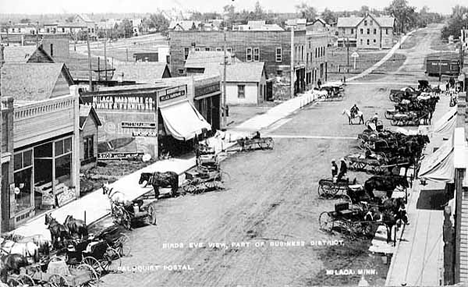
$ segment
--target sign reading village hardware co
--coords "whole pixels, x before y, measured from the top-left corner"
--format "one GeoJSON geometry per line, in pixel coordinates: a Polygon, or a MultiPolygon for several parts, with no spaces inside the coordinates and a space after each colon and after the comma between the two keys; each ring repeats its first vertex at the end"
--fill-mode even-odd
{"type": "Polygon", "coordinates": [[[167,89],[159,91],[156,92],[160,102],[167,101],[176,98],[185,96],[187,93],[187,86],[185,85],[181,86],[180,86],[173,88],[167,89]]]}

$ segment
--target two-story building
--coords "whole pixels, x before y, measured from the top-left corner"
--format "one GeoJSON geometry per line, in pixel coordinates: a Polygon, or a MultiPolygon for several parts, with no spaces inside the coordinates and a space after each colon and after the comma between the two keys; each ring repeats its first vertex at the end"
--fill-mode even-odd
{"type": "Polygon", "coordinates": [[[251,31],[171,31],[169,34],[170,38],[169,42],[170,48],[171,72],[173,76],[182,76],[186,75],[185,64],[190,51],[193,49],[197,50],[214,51],[222,52],[225,44],[227,52],[236,55],[234,56],[244,62],[264,62],[267,77],[276,79],[273,85],[273,95],[283,98],[291,97],[290,88],[291,70],[296,75],[293,80],[295,80],[295,94],[304,91],[305,85],[305,41],[306,31],[294,31],[292,38],[291,31],[251,31]],[[291,61],[291,40],[293,40],[293,51],[296,61],[291,61]]]}
{"type": "Polygon", "coordinates": [[[339,33],[338,46],[343,46],[348,45],[351,47],[355,47],[369,49],[387,49],[393,47],[393,37],[395,29],[395,18],[386,16],[377,17],[371,14],[368,14],[363,17],[339,17],[337,27],[339,33]]]}

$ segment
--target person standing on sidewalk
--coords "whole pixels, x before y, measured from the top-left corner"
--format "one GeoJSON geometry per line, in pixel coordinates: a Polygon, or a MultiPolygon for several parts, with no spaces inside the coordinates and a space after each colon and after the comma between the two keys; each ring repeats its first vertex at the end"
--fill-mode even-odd
{"type": "Polygon", "coordinates": [[[338,173],[338,167],[334,159],[332,159],[331,164],[332,179],[336,178],[335,177],[338,173]]]}
{"type": "Polygon", "coordinates": [[[320,79],[318,79],[317,84],[318,88],[320,89],[322,84],[320,79]]]}

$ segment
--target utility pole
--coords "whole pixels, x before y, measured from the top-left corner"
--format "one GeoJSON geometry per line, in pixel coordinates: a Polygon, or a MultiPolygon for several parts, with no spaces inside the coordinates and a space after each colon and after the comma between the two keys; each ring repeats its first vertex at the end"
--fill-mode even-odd
{"type": "Polygon", "coordinates": [[[38,48],[39,44],[39,21],[37,21],[36,30],[36,45],[38,48]]]}
{"type": "Polygon", "coordinates": [[[441,51],[439,54],[439,84],[440,84],[442,76],[441,60],[441,51]]]}
{"type": "Polygon", "coordinates": [[[349,37],[346,38],[347,55],[347,73],[349,73],[349,55],[350,57],[349,52],[349,37]]]}
{"type": "Polygon", "coordinates": [[[7,27],[6,33],[7,39],[7,46],[9,46],[9,29],[11,25],[11,21],[9,21],[9,23],[7,27]]]}
{"type": "Polygon", "coordinates": [[[291,63],[290,82],[291,98],[293,98],[295,94],[295,83],[294,79],[295,75],[295,69],[294,48],[294,27],[291,27],[291,63]]]}
{"type": "Polygon", "coordinates": [[[87,46],[88,54],[89,72],[89,91],[92,92],[93,92],[92,74],[92,67],[91,54],[90,50],[89,35],[89,31],[87,31],[87,46]]]}
{"type": "Polygon", "coordinates": [[[227,57],[226,36],[226,32],[227,28],[226,26],[223,30],[223,39],[224,37],[223,46],[224,53],[223,62],[223,105],[222,109],[223,111],[222,116],[223,114],[222,123],[222,129],[227,129],[227,120],[226,115],[227,111],[226,98],[226,84],[227,64],[227,57]]]}
{"type": "Polygon", "coordinates": [[[106,46],[108,37],[107,30],[106,28],[106,37],[104,43],[104,53],[105,69],[105,79],[106,83],[108,81],[107,72],[107,59],[106,46]]]}

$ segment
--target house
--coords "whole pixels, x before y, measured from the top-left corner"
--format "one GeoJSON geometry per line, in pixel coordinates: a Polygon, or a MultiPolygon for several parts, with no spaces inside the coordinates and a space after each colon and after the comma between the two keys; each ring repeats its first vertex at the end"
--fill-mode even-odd
{"type": "Polygon", "coordinates": [[[4,63],[16,64],[37,63],[54,63],[53,58],[46,53],[42,46],[37,47],[35,46],[5,46],[4,49],[4,63]]]}
{"type": "MultiPolygon", "coordinates": [[[[189,53],[186,61],[184,66],[187,76],[195,75],[204,74],[205,70],[207,64],[212,64],[222,66],[223,61],[224,57],[224,52],[218,51],[204,51],[194,50],[189,53]]],[[[226,52],[227,63],[231,64],[236,61],[240,63],[240,60],[232,56],[232,53],[226,52]]]]}
{"type": "Polygon", "coordinates": [[[371,14],[368,14],[363,17],[339,17],[337,26],[339,34],[338,45],[346,45],[346,43],[353,47],[375,49],[385,49],[393,47],[393,36],[395,28],[395,18],[386,16],[377,17],[371,14]]]}
{"type": "Polygon", "coordinates": [[[102,124],[94,108],[90,105],[80,104],[79,109],[79,128],[80,138],[79,136],[80,144],[80,165],[81,163],[80,173],[90,168],[95,166],[97,162],[98,146],[98,127],[103,125],[102,124]]]}
{"type": "Polygon", "coordinates": [[[168,29],[170,30],[179,31],[186,31],[199,29],[201,26],[201,21],[177,20],[179,21],[171,21],[168,29]]]}
{"type": "MultiPolygon", "coordinates": [[[[227,104],[258,104],[272,97],[267,92],[267,79],[264,62],[243,62],[227,53],[228,64],[226,67],[226,98],[227,104]]],[[[224,66],[219,64],[223,62],[224,52],[208,51],[194,51],[189,54],[185,67],[189,76],[201,75],[208,76],[220,76],[222,79],[224,72],[224,66]]]]}
{"type": "Polygon", "coordinates": [[[266,21],[248,21],[248,23],[244,25],[241,24],[233,26],[233,31],[283,31],[285,30],[278,25],[276,24],[266,24],[266,21]]]}
{"type": "Polygon", "coordinates": [[[26,64],[5,64],[2,69],[2,74],[1,95],[10,95],[16,102],[21,101],[37,101],[55,98],[70,94],[69,88],[74,82],[66,66],[62,63],[28,63],[26,64]]]}
{"type": "Polygon", "coordinates": [[[285,23],[286,27],[291,28],[289,27],[294,27],[295,30],[305,30],[307,22],[307,19],[287,19],[285,23]]]}
{"type": "Polygon", "coordinates": [[[170,78],[171,76],[168,66],[164,63],[152,62],[133,62],[135,63],[120,64],[115,66],[115,71],[114,75],[112,79],[119,81],[134,81],[137,83],[154,83],[158,80],[164,78],[170,78]]]}

